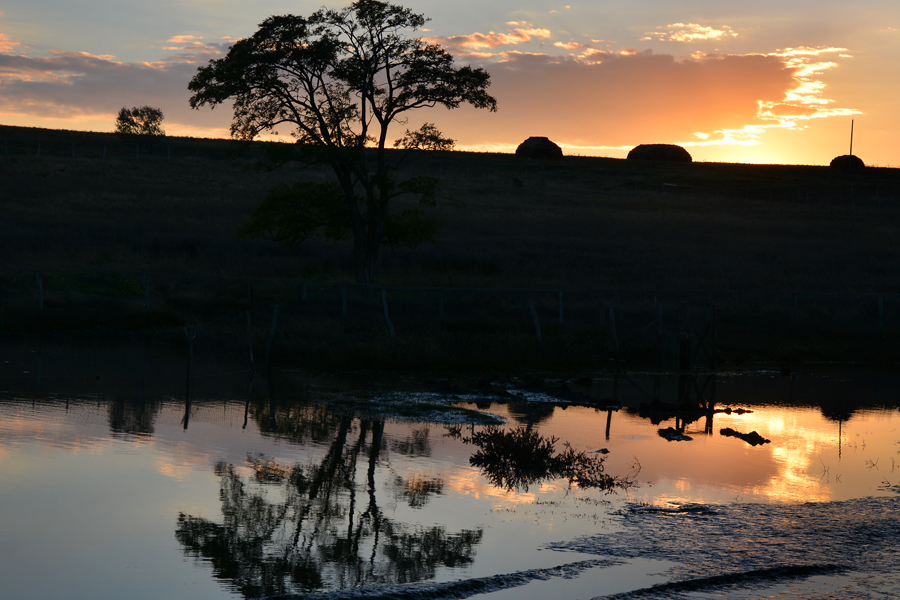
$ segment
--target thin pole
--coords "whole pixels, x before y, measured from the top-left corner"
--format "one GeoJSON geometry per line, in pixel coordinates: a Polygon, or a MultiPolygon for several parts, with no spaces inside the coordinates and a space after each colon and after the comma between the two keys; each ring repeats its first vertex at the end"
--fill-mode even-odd
{"type": "MultiPolygon", "coordinates": [[[[850,150],[849,155],[853,157],[853,137],[854,121],[852,118],[851,123],[851,127],[850,146],[850,150]]],[[[851,163],[848,162],[849,164],[853,164],[851,163]]]]}

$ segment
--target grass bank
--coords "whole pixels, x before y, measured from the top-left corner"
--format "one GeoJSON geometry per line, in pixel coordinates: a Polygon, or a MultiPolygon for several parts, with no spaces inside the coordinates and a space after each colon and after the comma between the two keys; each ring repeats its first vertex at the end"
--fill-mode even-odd
{"type": "MultiPolygon", "coordinates": [[[[611,353],[609,303],[618,297],[618,311],[638,310],[623,304],[622,295],[637,294],[648,304],[664,303],[665,321],[678,333],[681,297],[702,314],[710,299],[720,298],[720,353],[729,360],[872,360],[895,360],[892,294],[900,293],[900,250],[896,243],[900,218],[900,170],[876,168],[860,173],[834,172],[826,167],[697,163],[688,165],[638,164],[619,159],[568,157],[561,161],[528,161],[509,155],[450,153],[411,156],[399,170],[399,177],[430,175],[441,179],[439,203],[431,212],[442,224],[435,242],[413,250],[385,248],[378,267],[379,285],[400,288],[539,290],[550,299],[530,298],[542,325],[545,349],[557,329],[568,335],[550,355],[562,358],[564,347],[607,358],[611,353]],[[555,297],[560,292],[590,291],[603,295],[582,323],[572,314],[559,328],[555,297]],[[743,334],[727,337],[728,323],[742,323],[743,334]],[[844,296],[834,307],[822,298],[834,293],[844,296]],[[769,294],[770,300],[751,301],[752,294],[769,294]],[[744,298],[726,305],[727,296],[744,298]]],[[[166,138],[147,148],[108,134],[0,127],[0,271],[5,271],[0,320],[6,330],[175,327],[248,308],[250,280],[258,303],[300,300],[299,281],[310,288],[350,283],[349,246],[314,242],[285,250],[265,241],[238,240],[236,234],[272,184],[329,177],[322,169],[288,165],[272,172],[257,169],[260,146],[240,147],[228,141],[166,138]],[[36,273],[43,273],[45,307],[38,311],[36,273]],[[146,308],[144,273],[150,273],[153,301],[146,308]]],[[[519,350],[527,345],[515,336],[536,340],[534,324],[520,295],[514,294],[515,333],[490,335],[519,350]]],[[[630,322],[623,314],[618,334],[623,338],[655,320],[652,306],[630,322]]],[[[459,344],[472,357],[497,345],[473,339],[459,344]]],[[[453,327],[485,332],[484,321],[469,314],[453,327]]],[[[434,344],[436,337],[423,334],[421,344],[434,344]]],[[[410,357],[425,356],[415,343],[410,357]]]]}

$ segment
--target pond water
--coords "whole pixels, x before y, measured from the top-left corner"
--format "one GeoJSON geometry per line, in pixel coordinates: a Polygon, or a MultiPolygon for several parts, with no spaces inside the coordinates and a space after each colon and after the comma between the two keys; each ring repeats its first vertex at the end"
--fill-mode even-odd
{"type": "Polygon", "coordinates": [[[900,376],[890,371],[759,373],[693,377],[625,375],[567,381],[504,379],[470,382],[280,375],[268,395],[265,380],[249,384],[246,372],[192,380],[101,377],[37,379],[26,373],[0,378],[0,577],[5,598],[255,598],[293,593],[322,597],[447,597],[512,598],[753,597],[748,590],[766,590],[774,597],[879,597],[900,584],[893,572],[897,557],[900,462],[900,376]]]}

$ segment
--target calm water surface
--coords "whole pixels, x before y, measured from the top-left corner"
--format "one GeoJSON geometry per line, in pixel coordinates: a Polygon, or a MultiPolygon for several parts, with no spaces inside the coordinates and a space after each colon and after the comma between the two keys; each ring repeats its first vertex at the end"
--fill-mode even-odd
{"type": "MultiPolygon", "coordinates": [[[[592,598],[672,581],[673,567],[700,568],[687,533],[677,550],[635,542],[635,531],[658,531],[661,521],[647,521],[646,513],[686,519],[728,510],[728,521],[754,522],[762,509],[772,511],[762,522],[786,519],[810,501],[837,513],[866,498],[865,514],[896,515],[894,504],[900,479],[900,377],[893,373],[856,371],[847,373],[719,375],[716,379],[636,376],[587,381],[447,383],[280,380],[271,399],[260,382],[247,402],[247,379],[241,374],[194,382],[187,402],[184,381],[143,383],[132,380],[43,380],[37,390],[27,377],[0,379],[0,575],[4,598],[252,598],[294,592],[323,592],[415,584],[422,598],[446,597],[449,584],[484,598],[592,598]],[[533,473],[512,487],[472,462],[475,434],[487,427],[475,412],[495,418],[503,431],[523,429],[594,459],[603,458],[605,474],[629,479],[635,485],[610,492],[582,488],[565,477],[533,473]],[[720,432],[727,428],[771,440],[758,446],[720,432]],[[670,441],[659,432],[670,427],[691,440],[670,441]]],[[[807,566],[826,562],[824,555],[804,558],[807,566]]],[[[791,564],[793,553],[768,558],[791,564]]]]}

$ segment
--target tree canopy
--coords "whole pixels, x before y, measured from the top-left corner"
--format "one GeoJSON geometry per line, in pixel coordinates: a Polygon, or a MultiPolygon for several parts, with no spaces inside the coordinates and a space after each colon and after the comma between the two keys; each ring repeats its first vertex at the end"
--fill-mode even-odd
{"type": "Polygon", "coordinates": [[[161,136],[166,134],[161,126],[164,116],[161,109],[148,106],[143,107],[121,108],[118,114],[115,125],[115,132],[119,134],[128,135],[161,136]]]}
{"type": "MultiPolygon", "coordinates": [[[[233,101],[232,137],[249,141],[280,126],[290,126],[296,142],[290,157],[309,163],[329,164],[336,178],[330,183],[303,182],[270,192],[243,233],[252,237],[268,237],[282,244],[296,243],[316,234],[337,240],[351,233],[357,281],[371,284],[379,248],[384,244],[415,245],[432,236],[436,227],[415,206],[395,214],[390,211],[391,199],[409,194],[421,204],[433,203],[436,182],[422,178],[398,181],[396,176],[397,158],[388,157],[389,126],[404,121],[412,110],[440,106],[453,110],[464,103],[494,111],[497,101],[486,92],[491,76],[481,68],[455,67],[453,57],[440,46],[409,35],[423,26],[427,18],[404,7],[377,0],[359,0],[342,10],[322,9],[307,17],[290,15],[268,17],[251,37],[236,42],[225,56],[201,67],[189,85],[192,108],[233,101]]],[[[449,149],[454,141],[443,137],[433,125],[426,123],[419,131],[407,132],[396,144],[407,149],[449,149]]]]}

